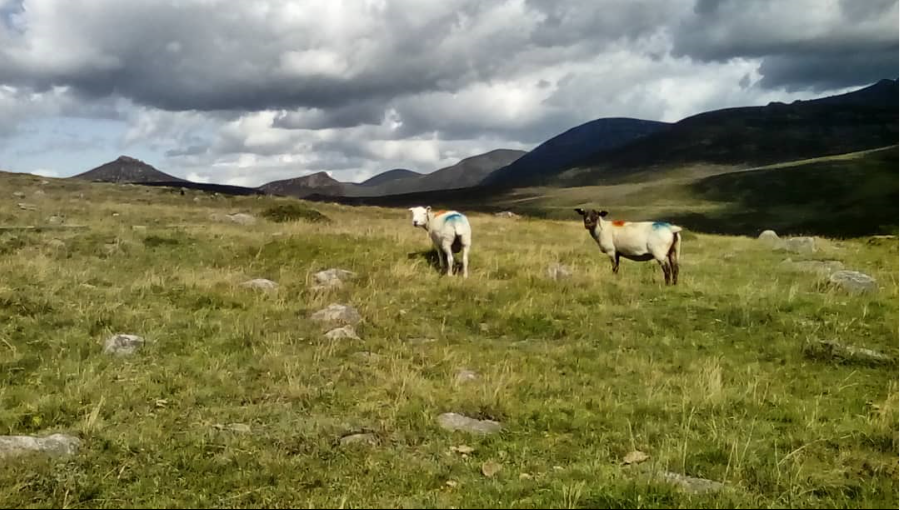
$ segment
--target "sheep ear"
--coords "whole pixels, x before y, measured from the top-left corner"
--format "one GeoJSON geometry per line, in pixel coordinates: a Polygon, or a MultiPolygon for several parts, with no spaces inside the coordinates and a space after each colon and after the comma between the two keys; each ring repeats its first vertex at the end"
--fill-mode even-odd
{"type": "Polygon", "coordinates": [[[607,211],[603,210],[599,213],[600,218],[601,217],[606,217],[609,213],[607,211]]]}
{"type": "Polygon", "coordinates": [[[580,215],[584,216],[585,214],[585,213],[584,209],[579,208],[575,208],[574,211],[578,213],[580,215]]]}
{"type": "Polygon", "coordinates": [[[430,207],[432,206],[427,206],[426,208],[426,212],[430,212],[432,208],[430,207]]]}

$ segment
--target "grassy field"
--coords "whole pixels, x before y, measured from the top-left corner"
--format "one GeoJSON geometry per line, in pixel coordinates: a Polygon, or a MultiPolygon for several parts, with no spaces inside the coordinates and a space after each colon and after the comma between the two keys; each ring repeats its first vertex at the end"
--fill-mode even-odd
{"type": "Polygon", "coordinates": [[[780,261],[805,257],[775,251],[750,238],[686,233],[680,286],[665,288],[658,266],[624,261],[616,277],[578,221],[509,220],[473,214],[474,241],[469,280],[441,277],[431,264],[425,232],[413,229],[404,210],[314,204],[332,222],[274,222],[262,218],[265,210],[290,200],[217,197],[152,188],[52,181],[0,174],[0,225],[41,225],[52,215],[87,231],[0,231],[0,434],[73,433],[84,441],[80,453],[67,459],[24,458],[0,463],[0,505],[11,507],[452,507],[826,507],[898,507],[898,365],[882,366],[808,359],[802,350],[806,341],[834,340],[898,356],[898,241],[819,240],[820,251],[806,258],[837,259],[878,279],[878,292],[856,296],[826,287],[814,275],[790,272],[780,261]],[[360,310],[359,340],[325,341],[326,328],[310,319],[312,313],[332,303],[352,304],[360,310]],[[504,432],[487,438],[440,430],[435,418],[446,411],[500,421],[504,432]],[[646,475],[659,469],[724,482],[726,491],[695,496],[646,475]],[[152,342],[132,358],[113,358],[102,354],[102,342],[113,333],[137,333],[152,342]],[[311,274],[331,266],[356,271],[359,277],[339,290],[313,293],[311,274]],[[244,211],[260,218],[254,227],[214,222],[209,215],[244,211]],[[281,284],[274,294],[240,287],[250,278],[268,278],[281,284]],[[563,282],[548,279],[546,268],[556,262],[571,266],[574,275],[563,282]],[[340,445],[343,435],[371,432],[378,444],[340,445]],[[651,457],[638,467],[623,467],[623,458],[635,449],[651,457]],[[460,383],[455,376],[461,368],[477,372],[478,380],[460,383]],[[482,474],[482,464],[492,460],[502,470],[490,479],[482,474]],[[234,422],[250,426],[250,434],[227,429],[234,422]],[[450,448],[463,445],[475,449],[466,457],[450,448]],[[32,212],[18,209],[18,201],[36,206],[32,212]]]}

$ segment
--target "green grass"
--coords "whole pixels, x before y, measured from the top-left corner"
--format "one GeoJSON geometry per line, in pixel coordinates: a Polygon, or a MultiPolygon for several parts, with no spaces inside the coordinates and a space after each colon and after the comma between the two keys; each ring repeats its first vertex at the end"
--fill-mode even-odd
{"type": "Polygon", "coordinates": [[[755,239],[687,233],[679,287],[664,288],[658,267],[625,261],[616,277],[577,220],[506,220],[472,213],[474,239],[469,280],[441,277],[426,256],[431,247],[423,232],[410,226],[406,210],[313,205],[333,223],[260,221],[255,227],[211,222],[211,214],[245,212],[259,216],[272,207],[297,202],[268,198],[182,197],[151,188],[38,180],[25,176],[0,176],[3,192],[24,191],[28,198],[0,201],[2,225],[40,225],[52,214],[91,228],[85,231],[0,232],[0,434],[74,433],[84,441],[81,453],[68,459],[24,458],[0,464],[0,504],[10,507],[373,507],[829,507],[896,507],[898,498],[898,366],[874,366],[809,359],[802,352],[808,339],[836,340],[897,356],[898,291],[897,241],[870,243],[866,239],[822,240],[815,258],[836,259],[876,277],[880,288],[872,295],[851,296],[825,287],[812,275],[792,273],[778,263],[789,255],[763,248],[755,239]],[[716,495],[692,496],[621,465],[622,457],[636,448],[652,456],[644,466],[722,481],[730,488],[716,495]],[[327,342],[309,315],[333,302],[355,304],[363,317],[359,341],[327,342]],[[434,420],[443,411],[502,421],[504,433],[486,439],[441,431],[434,420]],[[104,357],[102,340],[116,332],[139,334],[154,342],[130,359],[104,357]],[[356,271],[356,281],[325,294],[311,292],[313,272],[332,266],[356,271]],[[340,437],[357,431],[375,434],[378,446],[340,447],[340,437]],[[249,278],[269,278],[281,284],[276,293],[254,292],[238,285],[249,278]],[[557,261],[573,267],[574,277],[561,283],[546,279],[546,266],[557,261]],[[463,367],[480,373],[479,380],[459,385],[453,375],[463,367]],[[495,478],[483,477],[480,466],[490,459],[503,466],[495,478]],[[252,426],[250,436],[216,428],[233,422],[252,426]],[[468,458],[449,450],[462,443],[476,448],[468,458]],[[17,200],[37,204],[37,211],[19,211],[17,200]]]}

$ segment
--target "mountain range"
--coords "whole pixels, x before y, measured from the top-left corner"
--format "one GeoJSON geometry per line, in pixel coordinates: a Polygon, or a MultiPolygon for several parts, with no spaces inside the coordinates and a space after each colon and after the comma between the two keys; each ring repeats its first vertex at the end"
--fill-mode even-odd
{"type": "Polygon", "coordinates": [[[489,195],[490,191],[535,186],[568,187],[600,184],[695,166],[722,166],[746,168],[774,163],[853,152],[896,144],[898,139],[898,80],[882,80],[872,85],[850,93],[789,104],[774,102],[765,106],[730,108],[701,113],[673,123],[626,118],[600,118],[572,128],[540,144],[529,152],[501,149],[463,159],[454,165],[425,174],[403,169],[392,169],[359,183],[339,182],[324,172],[267,183],[255,189],[189,182],[164,173],[141,161],[125,156],[73,177],[96,181],[181,186],[239,194],[263,193],[319,200],[326,199],[351,203],[398,203],[438,197],[489,195]]]}

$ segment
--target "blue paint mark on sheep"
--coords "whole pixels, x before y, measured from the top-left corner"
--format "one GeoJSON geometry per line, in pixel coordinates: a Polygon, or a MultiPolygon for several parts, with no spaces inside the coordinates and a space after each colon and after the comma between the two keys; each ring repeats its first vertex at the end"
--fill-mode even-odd
{"type": "Polygon", "coordinates": [[[449,222],[453,221],[462,220],[463,218],[462,214],[457,213],[453,213],[448,215],[443,218],[445,222],[449,222]]]}
{"type": "Polygon", "coordinates": [[[654,230],[658,229],[669,228],[671,225],[667,222],[655,222],[651,225],[654,230]]]}

